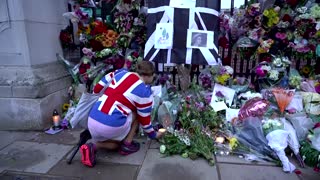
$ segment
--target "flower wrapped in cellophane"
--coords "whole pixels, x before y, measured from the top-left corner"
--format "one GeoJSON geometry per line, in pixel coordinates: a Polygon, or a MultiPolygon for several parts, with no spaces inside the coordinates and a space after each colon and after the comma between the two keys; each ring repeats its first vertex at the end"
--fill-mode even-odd
{"type": "Polygon", "coordinates": [[[283,166],[283,170],[286,172],[293,172],[296,168],[288,159],[286,155],[284,149],[288,146],[289,132],[284,130],[284,126],[282,122],[278,119],[269,119],[262,121],[263,125],[262,126],[263,131],[266,136],[267,142],[268,140],[268,145],[273,149],[281,161],[283,166]]]}

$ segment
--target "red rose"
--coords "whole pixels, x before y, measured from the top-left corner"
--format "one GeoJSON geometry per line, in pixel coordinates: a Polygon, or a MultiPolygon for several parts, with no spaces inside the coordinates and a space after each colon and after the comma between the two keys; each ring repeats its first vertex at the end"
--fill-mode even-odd
{"type": "Polygon", "coordinates": [[[222,65],[231,65],[231,58],[230,57],[226,57],[224,58],[222,63],[224,64],[222,65]]]}
{"type": "Polygon", "coordinates": [[[228,39],[224,36],[222,37],[220,37],[218,42],[219,46],[223,47],[224,48],[228,48],[229,44],[228,39]]]}
{"type": "Polygon", "coordinates": [[[296,6],[298,4],[298,0],[286,0],[286,3],[291,6],[296,6]]]}
{"type": "Polygon", "coordinates": [[[284,22],[291,22],[292,20],[291,16],[287,14],[285,14],[282,19],[284,22]]]}
{"type": "Polygon", "coordinates": [[[93,39],[89,41],[90,46],[94,52],[96,51],[100,51],[104,49],[103,45],[98,41],[97,41],[93,39]]]}
{"type": "Polygon", "coordinates": [[[114,65],[113,65],[115,69],[118,69],[123,68],[124,64],[125,64],[125,60],[121,58],[119,59],[117,59],[114,65]]]}
{"type": "Polygon", "coordinates": [[[319,122],[315,124],[313,128],[314,129],[319,128],[320,127],[320,123],[319,122]]]}
{"type": "Polygon", "coordinates": [[[139,57],[139,53],[137,52],[133,52],[132,56],[135,56],[133,57],[138,58],[139,57]]]}
{"type": "Polygon", "coordinates": [[[82,63],[79,67],[79,73],[82,74],[86,73],[87,70],[90,69],[90,64],[86,64],[82,63]]]}
{"type": "Polygon", "coordinates": [[[128,4],[132,3],[131,2],[131,0],[123,0],[123,3],[128,4]]]}
{"type": "Polygon", "coordinates": [[[315,52],[316,50],[316,46],[314,44],[310,44],[309,47],[311,51],[315,52]]]}

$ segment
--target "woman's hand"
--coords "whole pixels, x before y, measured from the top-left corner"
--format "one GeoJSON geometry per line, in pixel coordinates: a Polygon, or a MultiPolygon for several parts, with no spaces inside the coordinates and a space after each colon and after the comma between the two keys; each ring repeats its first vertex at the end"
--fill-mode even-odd
{"type": "Polygon", "coordinates": [[[156,135],[156,138],[159,139],[166,133],[164,132],[158,131],[156,135]]]}

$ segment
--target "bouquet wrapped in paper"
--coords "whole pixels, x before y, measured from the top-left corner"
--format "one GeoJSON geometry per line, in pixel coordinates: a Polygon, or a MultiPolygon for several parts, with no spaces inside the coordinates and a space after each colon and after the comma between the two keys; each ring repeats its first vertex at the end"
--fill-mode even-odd
{"type": "Polygon", "coordinates": [[[281,161],[283,166],[283,171],[288,172],[293,172],[296,168],[288,159],[286,155],[284,150],[288,145],[289,132],[284,130],[284,125],[280,120],[276,119],[269,119],[263,121],[263,126],[262,124],[263,131],[266,136],[267,142],[268,140],[268,145],[273,149],[281,161]]]}
{"type": "Polygon", "coordinates": [[[235,125],[233,126],[234,134],[237,140],[246,147],[250,149],[251,149],[249,153],[253,153],[262,159],[269,161],[273,159],[277,159],[277,156],[273,151],[268,145],[268,143],[263,133],[262,128],[261,120],[257,117],[248,117],[241,121],[241,125],[235,125]]]}

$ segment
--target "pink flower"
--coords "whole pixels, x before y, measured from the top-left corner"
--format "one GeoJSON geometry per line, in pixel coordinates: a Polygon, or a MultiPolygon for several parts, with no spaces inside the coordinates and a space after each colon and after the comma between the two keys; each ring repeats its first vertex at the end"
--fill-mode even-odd
{"type": "Polygon", "coordinates": [[[279,40],[283,40],[286,39],[287,35],[286,37],[286,33],[282,33],[278,32],[276,34],[276,38],[281,39],[279,40]]]}
{"type": "Polygon", "coordinates": [[[127,59],[125,63],[127,68],[130,69],[132,65],[132,62],[128,60],[127,59]]]}
{"type": "Polygon", "coordinates": [[[192,101],[191,100],[191,95],[188,95],[185,100],[188,102],[192,101]]]}
{"type": "Polygon", "coordinates": [[[256,70],[256,74],[260,77],[263,77],[267,74],[265,72],[261,67],[260,65],[256,70]]]}

